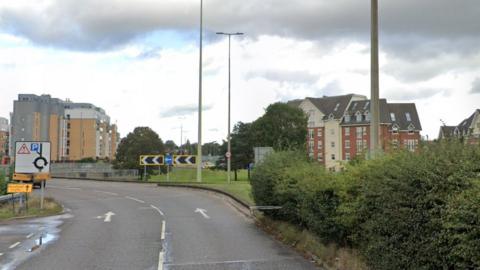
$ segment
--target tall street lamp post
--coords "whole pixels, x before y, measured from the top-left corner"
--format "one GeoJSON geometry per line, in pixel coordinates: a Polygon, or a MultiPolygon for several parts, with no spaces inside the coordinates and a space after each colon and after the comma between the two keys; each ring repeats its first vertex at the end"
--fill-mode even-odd
{"type": "Polygon", "coordinates": [[[200,0],[200,43],[199,47],[200,51],[199,56],[199,93],[198,116],[198,134],[197,157],[197,182],[202,182],[202,68],[203,60],[202,62],[203,47],[202,49],[203,43],[203,0],[200,0]]]}
{"type": "Polygon", "coordinates": [[[229,184],[231,181],[231,159],[232,155],[231,150],[231,133],[230,135],[231,129],[231,36],[243,35],[244,33],[239,32],[233,33],[218,32],[215,34],[219,35],[223,35],[228,36],[228,71],[228,124],[227,151],[226,155],[227,161],[227,178],[229,184]]]}
{"type": "Polygon", "coordinates": [[[379,110],[379,71],[378,48],[378,0],[371,0],[371,103],[371,115],[370,142],[370,158],[374,158],[378,154],[380,150],[379,131],[380,117],[379,110]]]}

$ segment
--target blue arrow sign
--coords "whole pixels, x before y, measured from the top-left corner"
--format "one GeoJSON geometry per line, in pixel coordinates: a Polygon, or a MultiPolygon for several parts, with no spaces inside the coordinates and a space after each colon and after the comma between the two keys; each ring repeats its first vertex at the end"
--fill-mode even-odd
{"type": "Polygon", "coordinates": [[[172,155],[167,154],[165,157],[165,164],[168,165],[173,165],[173,159],[172,155]]]}

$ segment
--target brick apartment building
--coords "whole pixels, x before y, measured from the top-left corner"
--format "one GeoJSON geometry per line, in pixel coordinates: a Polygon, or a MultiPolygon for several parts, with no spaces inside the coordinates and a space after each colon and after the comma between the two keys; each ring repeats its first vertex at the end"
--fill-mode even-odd
{"type": "MultiPolygon", "coordinates": [[[[365,96],[351,94],[346,95],[307,99],[290,101],[289,104],[301,108],[308,116],[308,130],[307,145],[309,156],[321,163],[331,170],[337,170],[341,167],[343,162],[348,161],[358,155],[364,155],[370,146],[370,102],[365,96]]],[[[404,148],[414,151],[419,146],[421,126],[415,104],[411,103],[389,103],[384,99],[380,99],[380,140],[383,151],[390,151],[395,148],[404,148]]]]}
{"type": "Polygon", "coordinates": [[[51,141],[51,159],[54,161],[75,161],[85,158],[114,159],[120,137],[117,131],[116,125],[110,123],[110,119],[103,109],[87,103],[74,103],[69,100],[65,101],[46,95],[39,96],[28,94],[20,94],[14,102],[14,110],[11,116],[11,139],[10,152],[13,153],[16,141],[51,141]]]}
{"type": "Polygon", "coordinates": [[[0,161],[3,156],[8,156],[9,140],[9,124],[8,119],[1,117],[0,118],[0,161]]]}
{"type": "Polygon", "coordinates": [[[456,138],[460,139],[460,138],[464,139],[465,143],[470,144],[476,144],[480,143],[480,109],[477,109],[471,116],[463,120],[459,125],[455,126],[444,126],[440,127],[439,140],[450,138],[456,138]]]}

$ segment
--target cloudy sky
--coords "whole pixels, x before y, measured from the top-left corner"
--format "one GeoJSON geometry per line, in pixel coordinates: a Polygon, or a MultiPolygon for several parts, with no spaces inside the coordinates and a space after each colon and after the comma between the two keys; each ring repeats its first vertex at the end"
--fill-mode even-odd
{"type": "MultiPolygon", "coordinates": [[[[7,117],[13,109],[13,101],[19,93],[50,94],[55,97],[80,102],[89,102],[104,108],[125,135],[137,126],[151,126],[164,139],[180,140],[180,126],[184,126],[184,137],[194,142],[197,137],[199,0],[17,0],[0,2],[0,116],[7,117]]],[[[354,93],[369,96],[370,88],[369,68],[370,64],[369,37],[370,1],[366,0],[204,0],[205,47],[204,52],[204,141],[221,141],[227,133],[227,68],[228,44],[225,38],[215,35],[216,31],[245,32],[245,36],[232,38],[232,122],[256,120],[270,103],[298,98],[354,93]]],[[[423,134],[436,139],[441,119],[448,124],[458,124],[480,107],[480,6],[477,0],[380,0],[380,40],[381,96],[392,102],[415,102],[423,125],[423,134]]]]}

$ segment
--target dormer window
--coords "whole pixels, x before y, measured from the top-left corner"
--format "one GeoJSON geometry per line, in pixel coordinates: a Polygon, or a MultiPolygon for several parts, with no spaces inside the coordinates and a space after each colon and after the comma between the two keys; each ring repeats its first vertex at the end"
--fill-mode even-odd
{"type": "Polygon", "coordinates": [[[334,119],[334,115],[332,114],[329,115],[329,120],[333,120],[334,119]]]}
{"type": "Polygon", "coordinates": [[[370,111],[366,111],[365,113],[365,117],[366,121],[370,121],[371,120],[371,116],[369,112],[370,111]]]}
{"type": "Polygon", "coordinates": [[[390,115],[391,121],[395,122],[396,120],[395,114],[394,113],[390,113],[390,115]]]}
{"type": "Polygon", "coordinates": [[[392,133],[397,134],[399,130],[399,126],[396,124],[395,123],[392,127],[392,133]]]}
{"type": "Polygon", "coordinates": [[[411,120],[411,116],[409,112],[408,112],[406,113],[405,114],[406,118],[408,122],[409,122],[413,121],[411,120]]]}
{"type": "Polygon", "coordinates": [[[356,115],[356,120],[357,122],[361,122],[362,120],[362,114],[359,112],[357,112],[356,115]]]}
{"type": "Polygon", "coordinates": [[[344,121],[347,123],[351,121],[351,118],[349,114],[346,114],[344,117],[344,121]]]}
{"type": "Polygon", "coordinates": [[[411,123],[408,127],[408,130],[409,134],[413,134],[415,129],[414,125],[412,124],[411,123]]]}

